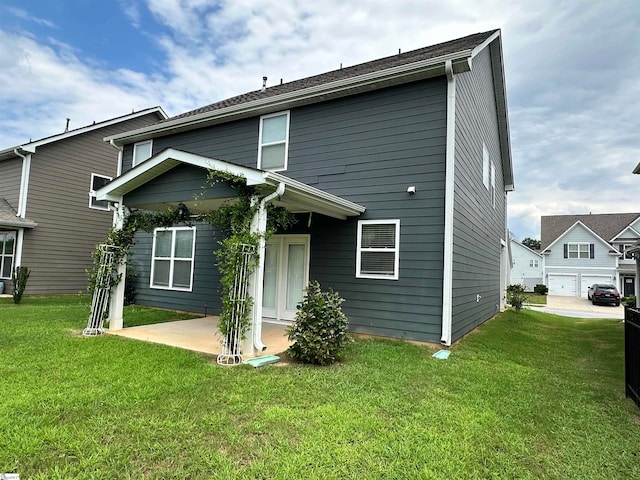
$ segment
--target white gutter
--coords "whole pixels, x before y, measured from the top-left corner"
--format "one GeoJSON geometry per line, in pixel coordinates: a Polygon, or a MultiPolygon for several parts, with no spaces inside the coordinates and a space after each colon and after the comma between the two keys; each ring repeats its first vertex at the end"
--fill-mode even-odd
{"type": "Polygon", "coordinates": [[[122,172],[122,165],[123,149],[124,147],[116,145],[114,141],[110,140],[109,142],[111,146],[117,149],[118,151],[118,157],[117,170],[116,177],[120,176],[122,172]]]}
{"type": "Polygon", "coordinates": [[[18,208],[16,216],[23,218],[25,218],[28,193],[31,160],[32,152],[26,155],[22,155],[16,147],[13,153],[23,159],[22,166],[20,189],[19,195],[18,208]]]}
{"type": "Polygon", "coordinates": [[[285,183],[281,182],[275,191],[261,200],[259,204],[258,212],[254,218],[258,222],[252,222],[252,231],[255,227],[260,236],[258,250],[258,265],[254,274],[253,295],[254,300],[253,317],[253,345],[260,352],[265,350],[266,346],[262,341],[262,312],[263,292],[264,272],[265,250],[265,239],[264,235],[266,231],[267,218],[266,205],[274,199],[284,194],[285,190],[285,183]]]}
{"type": "Polygon", "coordinates": [[[452,63],[449,59],[445,64],[445,68],[447,79],[447,121],[446,154],[445,199],[444,223],[443,291],[442,328],[441,343],[447,346],[451,346],[452,328],[452,310],[453,242],[454,193],[455,179],[455,130],[456,86],[452,63]]]}

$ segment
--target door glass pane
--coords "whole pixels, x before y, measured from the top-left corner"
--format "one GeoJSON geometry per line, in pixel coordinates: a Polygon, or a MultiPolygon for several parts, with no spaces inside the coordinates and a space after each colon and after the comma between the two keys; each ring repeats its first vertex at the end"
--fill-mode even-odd
{"type": "Polygon", "coordinates": [[[192,258],[193,236],[193,230],[177,230],[176,233],[175,258],[192,258]]]}
{"type": "Polygon", "coordinates": [[[154,260],[153,286],[169,286],[169,275],[170,261],[166,260],[154,260]]]}
{"type": "Polygon", "coordinates": [[[13,260],[11,256],[5,256],[1,258],[2,262],[2,270],[0,273],[0,277],[7,278],[11,278],[12,264],[12,260],[13,260]]]}
{"type": "Polygon", "coordinates": [[[155,235],[155,241],[156,239],[155,248],[155,257],[171,257],[171,251],[172,231],[157,231],[155,235]]]}
{"type": "Polygon", "coordinates": [[[278,263],[278,257],[279,245],[275,244],[266,244],[265,249],[264,287],[263,290],[263,307],[268,308],[275,308],[276,304],[277,277],[278,263]]]}
{"type": "Polygon", "coordinates": [[[273,142],[284,141],[286,137],[287,119],[287,114],[276,116],[263,119],[262,144],[271,143],[273,142]]]}
{"type": "Polygon", "coordinates": [[[184,288],[190,288],[191,278],[191,261],[175,260],[174,262],[173,283],[173,287],[184,288]]]}
{"type": "Polygon", "coordinates": [[[261,168],[263,169],[267,169],[284,168],[285,146],[284,142],[283,144],[279,144],[262,147],[261,168]]]}
{"type": "Polygon", "coordinates": [[[305,262],[305,245],[295,245],[291,244],[288,248],[287,286],[286,310],[295,310],[297,305],[303,298],[305,262]]]}

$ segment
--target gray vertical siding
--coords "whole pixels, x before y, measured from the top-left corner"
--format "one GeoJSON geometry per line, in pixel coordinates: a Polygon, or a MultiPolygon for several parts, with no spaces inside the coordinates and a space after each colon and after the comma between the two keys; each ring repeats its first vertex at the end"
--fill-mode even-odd
{"type": "Polygon", "coordinates": [[[489,49],[485,49],[473,60],[473,70],[456,76],[456,128],[453,274],[453,313],[452,336],[454,340],[460,337],[498,312],[500,301],[500,265],[501,239],[505,239],[505,219],[506,211],[498,132],[498,128],[489,49]],[[483,184],[483,141],[496,168],[496,209],[492,207],[490,192],[483,184]],[[476,301],[478,295],[482,296],[480,302],[476,301]]]}
{"type": "MultiPolygon", "coordinates": [[[[336,290],[346,299],[344,307],[354,331],[437,342],[440,337],[442,293],[445,154],[446,146],[446,80],[437,78],[291,110],[288,171],[280,173],[365,206],[367,213],[356,219],[340,221],[314,214],[308,227],[308,215],[291,232],[311,233],[310,277],[336,290]],[[355,279],[356,236],[358,219],[401,219],[399,280],[355,279]],[[408,185],[415,185],[417,193],[413,196],[406,192],[408,185]]],[[[154,139],[153,153],[169,147],[256,168],[259,116],[223,125],[199,129],[154,139]]],[[[180,199],[191,199],[195,179],[176,169],[175,175],[185,177],[169,188],[171,172],[128,195],[126,200],[143,204],[180,199]]],[[[195,293],[192,308],[162,297],[148,288],[148,279],[141,277],[138,282],[140,303],[201,311],[204,293],[195,293]]],[[[130,168],[132,146],[124,149],[124,170],[130,168]]],[[[136,249],[136,260],[151,252],[148,246],[146,251],[136,249]]],[[[144,248],[142,240],[136,248],[144,248]]]]}
{"type": "Polygon", "coordinates": [[[117,169],[118,151],[102,140],[106,136],[155,123],[159,119],[154,113],[137,118],[38,147],[32,158],[26,216],[38,223],[37,228],[25,230],[22,263],[32,270],[26,293],[31,294],[56,293],[73,293],[86,290],[87,280],[85,270],[92,267],[91,254],[97,244],[103,241],[112,222],[112,212],[89,209],[89,195],[91,172],[114,177],[117,169]]]}
{"type": "Polygon", "coordinates": [[[18,208],[21,180],[22,164],[22,159],[17,157],[6,160],[0,162],[0,197],[5,198],[17,212],[18,208]]]}

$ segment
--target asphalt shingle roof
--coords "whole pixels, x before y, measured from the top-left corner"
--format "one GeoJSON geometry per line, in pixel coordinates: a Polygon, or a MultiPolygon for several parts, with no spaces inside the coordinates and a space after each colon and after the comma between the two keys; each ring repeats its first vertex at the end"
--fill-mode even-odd
{"type": "Polygon", "coordinates": [[[36,223],[28,219],[21,218],[16,216],[16,212],[8,202],[5,198],[0,197],[0,227],[4,226],[7,227],[25,227],[30,228],[36,226],[36,223]]]}
{"type": "Polygon", "coordinates": [[[593,214],[571,215],[541,216],[541,250],[543,251],[561,235],[579,220],[581,222],[606,241],[610,240],[622,231],[639,217],[640,213],[616,213],[612,214],[593,214]]]}
{"type": "Polygon", "coordinates": [[[253,91],[192,110],[170,118],[164,121],[170,121],[249,102],[324,84],[390,68],[439,57],[445,55],[472,49],[480,45],[498,30],[492,30],[487,32],[479,33],[442,43],[356,65],[282,84],[267,87],[265,91],[259,90],[253,91]]]}

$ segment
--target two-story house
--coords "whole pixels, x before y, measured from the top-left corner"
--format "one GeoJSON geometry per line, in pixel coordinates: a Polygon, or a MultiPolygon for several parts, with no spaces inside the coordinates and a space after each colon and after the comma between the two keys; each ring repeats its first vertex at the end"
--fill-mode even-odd
{"type": "Polygon", "coordinates": [[[550,295],[577,296],[587,298],[587,288],[596,283],[610,283],[616,285],[623,296],[634,295],[636,280],[635,265],[632,254],[628,251],[640,238],[640,213],[621,213],[615,214],[560,215],[541,217],[541,249],[543,257],[543,274],[550,295]]]}
{"type": "MultiPolygon", "coordinates": [[[[242,177],[261,192],[262,202],[273,202],[296,214],[297,225],[270,238],[261,252],[253,319],[254,344],[259,351],[261,322],[291,322],[308,280],[317,279],[324,288],[334,288],[346,301],[343,306],[354,332],[450,344],[500,311],[509,274],[506,216],[506,193],[514,188],[500,30],[494,30],[307,78],[269,86],[179,115],[155,125],[107,137],[122,150],[122,174],[98,192],[98,199],[117,203],[121,207],[159,211],[183,202],[194,215],[212,209],[231,194],[221,186],[201,192],[209,169],[226,171],[242,177]]],[[[139,234],[129,259],[137,270],[137,301],[141,304],[211,313],[220,311],[219,277],[213,253],[221,236],[205,223],[159,228],[152,234],[139,234]]],[[[121,288],[111,311],[110,328],[121,328],[121,288]]]]}
{"type": "Polygon", "coordinates": [[[31,273],[26,290],[26,294],[68,294],[86,290],[87,278],[85,270],[93,265],[91,255],[97,243],[103,240],[113,221],[113,212],[109,210],[107,202],[95,200],[95,192],[118,174],[118,150],[103,141],[104,137],[155,123],[167,117],[160,107],[147,109],[0,150],[0,280],[10,288],[12,268],[23,265],[29,268],[31,273]]]}
{"type": "Polygon", "coordinates": [[[515,285],[523,285],[526,291],[531,292],[537,284],[543,284],[542,263],[542,255],[519,242],[511,239],[511,263],[510,284],[515,285]]]}

